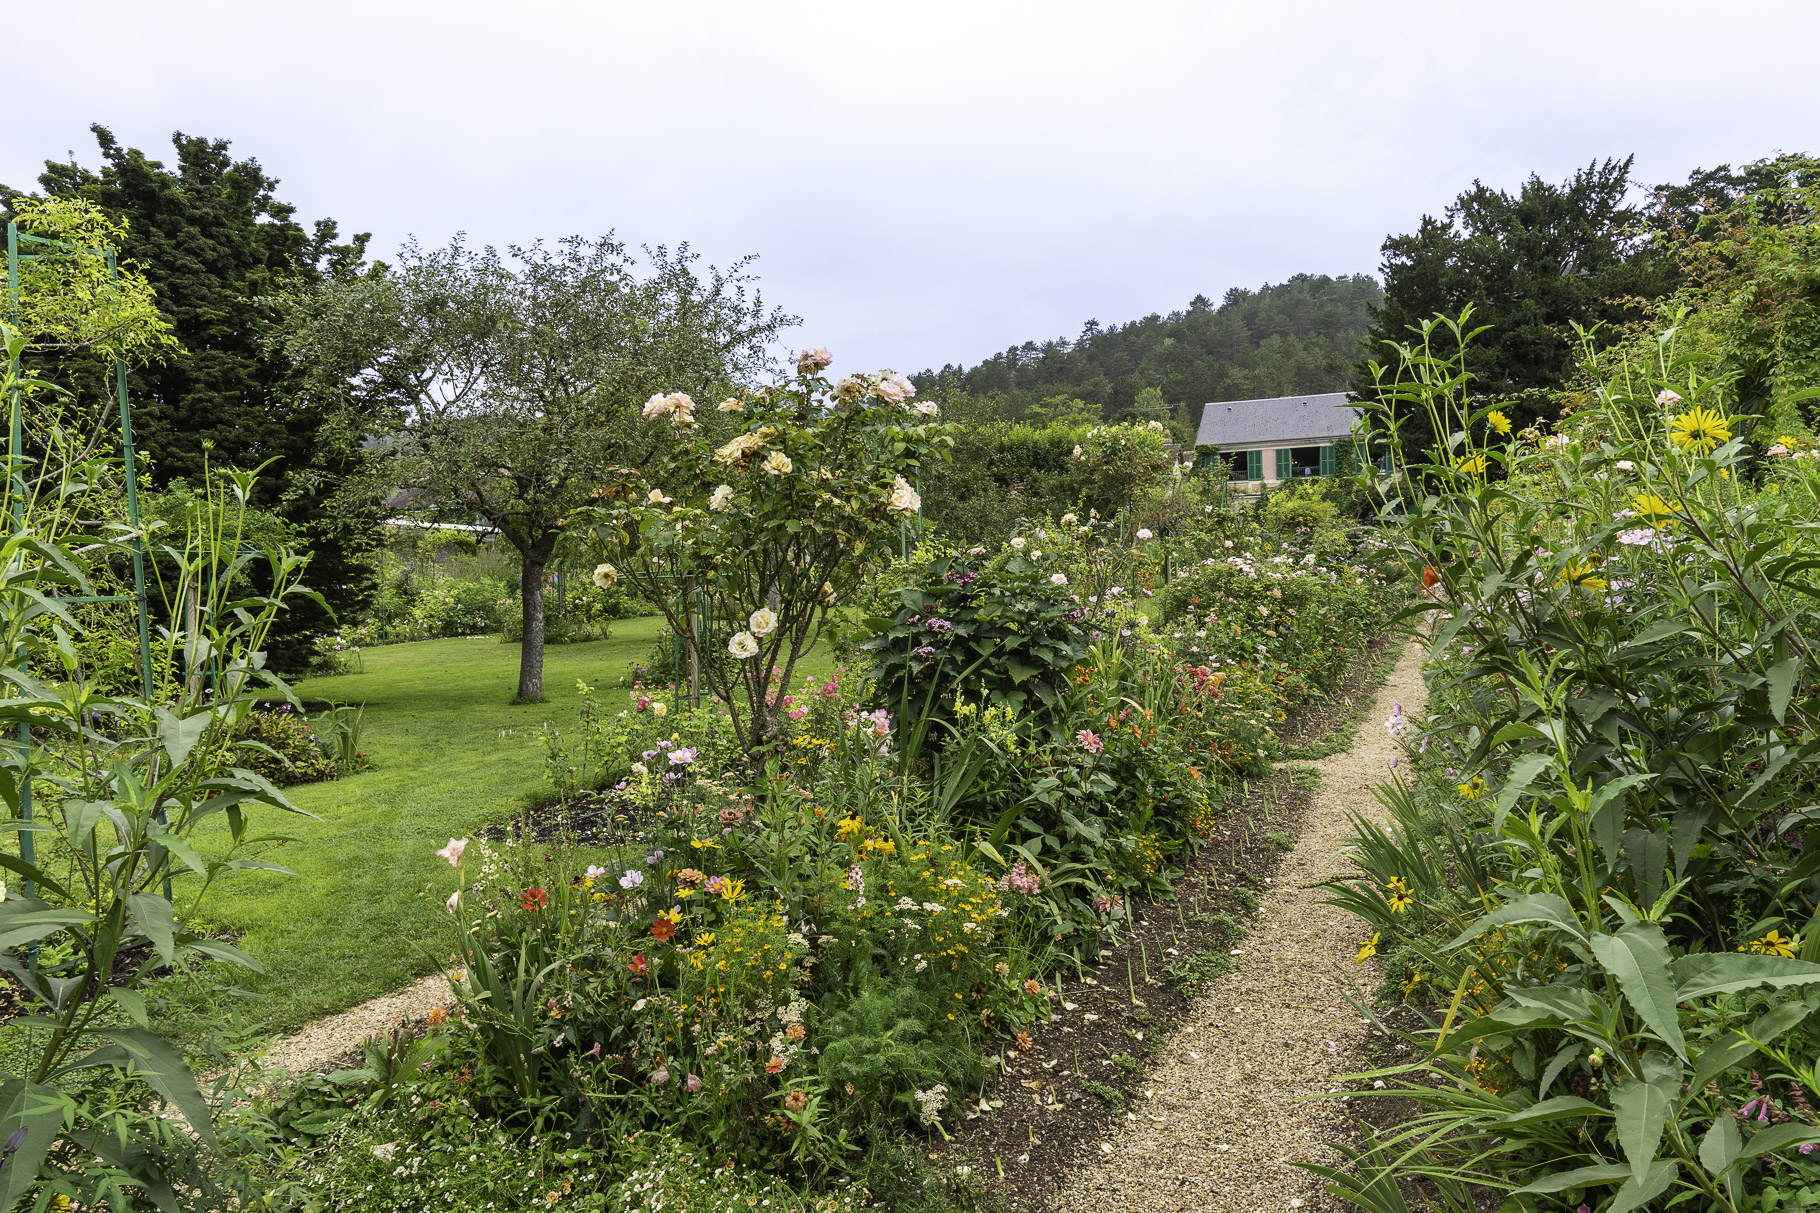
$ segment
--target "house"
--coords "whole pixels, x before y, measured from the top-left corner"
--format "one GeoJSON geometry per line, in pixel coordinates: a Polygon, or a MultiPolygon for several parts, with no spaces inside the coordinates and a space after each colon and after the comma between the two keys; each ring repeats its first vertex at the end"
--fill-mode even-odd
{"type": "Polygon", "coordinates": [[[1362,410],[1349,402],[1346,391],[1300,396],[1206,403],[1197,435],[1197,468],[1206,468],[1222,457],[1227,461],[1229,479],[1236,482],[1261,482],[1268,485],[1294,478],[1352,473],[1353,467],[1336,468],[1334,454],[1337,444],[1350,443],[1352,426],[1362,410]]]}

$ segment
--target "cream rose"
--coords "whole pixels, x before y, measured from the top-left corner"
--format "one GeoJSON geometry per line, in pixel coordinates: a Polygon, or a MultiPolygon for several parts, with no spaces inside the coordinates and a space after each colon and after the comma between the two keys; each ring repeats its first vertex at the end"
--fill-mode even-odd
{"type": "Polygon", "coordinates": [[[749,631],[741,631],[734,634],[730,639],[727,646],[729,654],[738,659],[745,660],[757,655],[759,648],[757,639],[749,631]]]}
{"type": "Polygon", "coordinates": [[[902,476],[896,476],[888,498],[888,507],[891,511],[906,515],[915,514],[921,507],[921,497],[902,476]]]}
{"type": "Polygon", "coordinates": [[[760,465],[767,474],[774,476],[788,475],[792,470],[793,466],[791,461],[783,452],[774,450],[767,455],[760,465]]]}
{"type": "Polygon", "coordinates": [[[1068,583],[1068,579],[1065,574],[1059,572],[1051,575],[1050,579],[1051,583],[1057,586],[1066,586],[1068,583]]]}
{"type": "Polygon", "coordinates": [[[728,512],[731,508],[735,490],[729,485],[721,483],[711,494],[708,501],[708,508],[714,512],[728,512]]]}
{"type": "Polygon", "coordinates": [[[643,407],[642,414],[645,418],[650,419],[660,417],[671,411],[672,403],[670,396],[658,394],[649,398],[643,407]]]}
{"type": "Polygon", "coordinates": [[[1010,540],[1010,545],[1013,549],[1021,551],[1026,545],[1026,540],[1022,537],[1017,537],[1010,540]]]}
{"type": "Polygon", "coordinates": [[[652,505],[667,504],[672,502],[673,498],[669,496],[664,495],[661,489],[653,488],[647,496],[647,503],[652,505]]]}
{"type": "Polygon", "coordinates": [[[891,404],[902,404],[916,393],[914,386],[902,373],[893,373],[892,375],[880,381],[876,389],[877,395],[891,404]]]}
{"type": "Polygon", "coordinates": [[[934,418],[939,414],[939,406],[933,401],[921,401],[913,406],[913,411],[923,416],[934,418]]]}
{"type": "Polygon", "coordinates": [[[736,398],[729,398],[717,404],[717,409],[723,413],[738,412],[743,411],[743,402],[736,398]]]}
{"type": "Polygon", "coordinates": [[[1142,541],[1147,541],[1153,538],[1153,532],[1146,528],[1141,528],[1136,533],[1137,540],[1142,541]]]}
{"type": "Polygon", "coordinates": [[[597,566],[592,575],[592,581],[598,587],[603,589],[610,588],[617,581],[617,570],[612,564],[603,562],[597,566]]]}
{"type": "Polygon", "coordinates": [[[748,621],[750,632],[759,638],[769,634],[777,628],[777,614],[769,608],[760,608],[751,614],[748,621]]]}
{"type": "Polygon", "coordinates": [[[824,346],[811,346],[802,351],[798,356],[797,369],[800,374],[814,374],[826,368],[832,361],[832,353],[824,346]]]}

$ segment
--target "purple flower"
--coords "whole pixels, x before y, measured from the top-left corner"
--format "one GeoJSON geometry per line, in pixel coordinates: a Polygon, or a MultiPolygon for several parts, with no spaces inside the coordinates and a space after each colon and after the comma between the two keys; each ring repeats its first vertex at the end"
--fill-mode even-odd
{"type": "Polygon", "coordinates": [[[698,755],[698,748],[682,747],[671,751],[668,757],[669,761],[672,765],[686,765],[692,762],[698,755]]]}
{"type": "Polygon", "coordinates": [[[655,867],[661,862],[665,854],[661,849],[655,851],[644,859],[647,866],[655,867]]]}
{"type": "Polygon", "coordinates": [[[929,630],[938,634],[947,634],[954,630],[953,623],[941,618],[930,618],[925,625],[929,630]]]}
{"type": "Polygon", "coordinates": [[[658,755],[660,751],[655,749],[642,752],[642,758],[647,761],[654,759],[658,755]]]}
{"type": "Polygon", "coordinates": [[[926,661],[936,656],[937,650],[932,646],[925,645],[920,646],[913,650],[912,655],[916,660],[926,661]]]}

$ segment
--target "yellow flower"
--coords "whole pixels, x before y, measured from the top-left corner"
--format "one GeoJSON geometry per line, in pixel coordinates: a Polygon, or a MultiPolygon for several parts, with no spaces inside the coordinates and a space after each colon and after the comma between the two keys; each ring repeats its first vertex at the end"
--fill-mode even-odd
{"type": "Polygon", "coordinates": [[[1486,422],[1500,435],[1509,435],[1512,430],[1512,423],[1501,411],[1493,410],[1486,415],[1486,422]]]}
{"type": "Polygon", "coordinates": [[[1737,951],[1757,954],[1774,955],[1792,959],[1797,958],[1800,942],[1798,937],[1791,938],[1783,936],[1778,929],[1772,929],[1760,938],[1740,947],[1737,951]]]}
{"type": "Polygon", "coordinates": [[[1595,558],[1590,558],[1586,561],[1570,560],[1555,582],[1556,586],[1571,585],[1597,592],[1605,591],[1608,587],[1607,581],[1595,574],[1599,566],[1595,558]]]}
{"type": "Polygon", "coordinates": [[[691,847],[698,849],[719,849],[720,845],[717,841],[697,839],[691,838],[690,843],[691,847]]]}
{"type": "Polygon", "coordinates": [[[1487,456],[1483,454],[1468,456],[1460,456],[1455,458],[1455,468],[1460,471],[1472,476],[1483,476],[1487,468],[1487,456]]]}
{"type": "Polygon", "coordinates": [[[1406,996],[1412,994],[1417,987],[1422,983],[1424,974],[1419,970],[1412,970],[1404,982],[1402,988],[1406,996]]]}
{"type": "Polygon", "coordinates": [[[715,933],[710,931],[701,934],[696,937],[695,942],[697,946],[706,947],[714,945],[716,937],[715,933]]]}
{"type": "Polygon", "coordinates": [[[1674,520],[1674,507],[1657,494],[1644,493],[1633,498],[1632,507],[1638,515],[1654,526],[1664,527],[1671,526],[1674,520]]]}
{"type": "Polygon", "coordinates": [[[837,825],[837,837],[843,841],[863,832],[866,828],[865,822],[854,816],[848,816],[841,819],[837,825]]]}
{"type": "Polygon", "coordinates": [[[1386,886],[1386,896],[1389,907],[1393,913],[1405,912],[1409,905],[1413,904],[1413,897],[1402,877],[1395,877],[1386,886]]]}
{"type": "Polygon", "coordinates": [[[743,879],[727,879],[721,886],[720,894],[723,899],[730,904],[736,902],[745,896],[745,883],[743,879]]]}
{"type": "Polygon", "coordinates": [[[1725,419],[1718,411],[1696,406],[1687,412],[1674,417],[1670,424],[1669,438],[1678,447],[1709,453],[1732,437],[1725,419]]]}
{"type": "Polygon", "coordinates": [[[1458,791],[1467,800],[1475,800],[1485,793],[1487,786],[1482,778],[1476,775],[1468,782],[1456,785],[1458,791]]]}
{"type": "Polygon", "coordinates": [[[1376,955],[1382,932],[1375,932],[1371,938],[1360,945],[1355,959],[1355,963],[1362,963],[1376,955]]]}

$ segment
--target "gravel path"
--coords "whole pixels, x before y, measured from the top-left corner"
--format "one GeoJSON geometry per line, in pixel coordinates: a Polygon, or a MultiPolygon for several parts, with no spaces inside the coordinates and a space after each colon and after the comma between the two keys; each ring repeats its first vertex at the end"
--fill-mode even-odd
{"type": "Polygon", "coordinates": [[[306,1024],[295,1034],[277,1041],[259,1060],[266,1071],[286,1071],[295,1074],[318,1072],[361,1047],[365,1041],[386,1035],[405,1018],[420,1019],[436,1008],[448,1008],[452,1003],[448,978],[441,973],[426,976],[405,989],[306,1024]]]}
{"type": "Polygon", "coordinates": [[[1122,1132],[1108,1139],[1057,1196],[1052,1208],[1073,1213],[1168,1213],[1349,1208],[1321,1192],[1319,1178],[1286,1164],[1292,1159],[1335,1165],[1341,1159],[1324,1142],[1343,1136],[1347,1116],[1338,1101],[1306,1099],[1334,1088],[1331,1078],[1355,1069],[1365,1028],[1341,995],[1345,990],[1362,999],[1380,979],[1376,963],[1354,963],[1362,932],[1351,915],[1322,903],[1323,892],[1306,887],[1353,871],[1340,852],[1348,809],[1379,814],[1371,788],[1387,779],[1396,747],[1382,726],[1399,700],[1410,717],[1420,715],[1427,693],[1420,676],[1423,648],[1407,646],[1349,749],[1312,764],[1323,776],[1295,849],[1289,853],[1233,959],[1236,968],[1196,1001],[1183,1025],[1156,1061],[1144,1099],[1134,1101],[1122,1132]]]}

